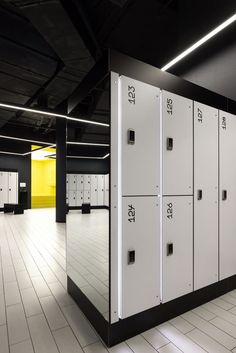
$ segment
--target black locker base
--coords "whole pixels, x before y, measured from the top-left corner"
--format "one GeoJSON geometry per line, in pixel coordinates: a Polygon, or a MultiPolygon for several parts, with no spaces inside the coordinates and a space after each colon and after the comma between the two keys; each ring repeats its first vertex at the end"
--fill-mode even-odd
{"type": "Polygon", "coordinates": [[[160,324],[197,307],[226,293],[236,288],[236,275],[191,293],[167,303],[155,307],[125,319],[113,324],[109,324],[100,313],[82,292],[68,276],[68,291],[100,336],[106,345],[110,347],[160,324]]]}

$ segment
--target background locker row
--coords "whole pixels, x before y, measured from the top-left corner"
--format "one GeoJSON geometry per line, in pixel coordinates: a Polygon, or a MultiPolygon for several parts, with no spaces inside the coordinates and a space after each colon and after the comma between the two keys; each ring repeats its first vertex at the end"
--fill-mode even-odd
{"type": "Polygon", "coordinates": [[[3,208],[5,203],[18,203],[18,173],[14,172],[0,171],[0,208],[3,208]]]}
{"type": "Polygon", "coordinates": [[[121,144],[122,225],[121,278],[120,294],[121,300],[120,318],[124,318],[159,304],[167,302],[236,274],[236,258],[235,254],[236,242],[236,219],[234,212],[236,201],[236,116],[163,90],[121,75],[119,83],[121,95],[120,104],[121,128],[120,134],[121,144]],[[131,103],[127,94],[131,89],[135,94],[135,104],[131,103]],[[130,263],[130,251],[135,251],[135,261],[130,263]],[[130,140],[130,131],[132,131],[132,144],[130,140]]]}
{"type": "Polygon", "coordinates": [[[84,203],[89,203],[93,206],[109,206],[109,174],[103,175],[96,175],[74,174],[67,174],[67,202],[70,207],[80,206],[84,203]]]}

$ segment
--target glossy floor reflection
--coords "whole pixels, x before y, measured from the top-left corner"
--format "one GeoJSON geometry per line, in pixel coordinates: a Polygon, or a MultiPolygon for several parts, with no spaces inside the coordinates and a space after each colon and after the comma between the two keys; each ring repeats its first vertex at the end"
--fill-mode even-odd
{"type": "Polygon", "coordinates": [[[86,319],[66,291],[65,234],[64,225],[54,223],[54,209],[46,210],[29,210],[23,215],[5,215],[0,212],[0,353],[7,353],[139,353],[200,353],[204,352],[215,353],[236,352],[236,290],[198,308],[135,337],[121,344],[107,350],[86,319]]]}
{"type": "Polygon", "coordinates": [[[91,214],[82,214],[80,210],[70,211],[67,217],[67,267],[68,275],[85,294],[101,313],[108,319],[109,301],[109,211],[105,209],[98,209],[96,210],[91,210],[91,214]]]}

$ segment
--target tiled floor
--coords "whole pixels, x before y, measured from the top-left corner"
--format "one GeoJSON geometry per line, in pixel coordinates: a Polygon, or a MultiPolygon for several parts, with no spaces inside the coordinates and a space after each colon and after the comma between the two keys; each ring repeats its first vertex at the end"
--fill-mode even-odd
{"type": "Polygon", "coordinates": [[[31,210],[22,215],[17,216],[0,214],[0,341],[0,353],[133,353],[176,353],[180,352],[189,353],[199,353],[203,352],[216,353],[236,352],[236,290],[198,308],[135,337],[117,346],[107,350],[81,312],[66,292],[65,253],[65,243],[64,226],[54,222],[54,210],[31,210]]]}

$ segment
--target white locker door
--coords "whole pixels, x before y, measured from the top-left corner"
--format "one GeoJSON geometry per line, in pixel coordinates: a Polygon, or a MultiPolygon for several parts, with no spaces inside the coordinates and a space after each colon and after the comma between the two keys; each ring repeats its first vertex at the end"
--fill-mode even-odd
{"type": "Polygon", "coordinates": [[[66,178],[66,190],[68,194],[69,186],[69,177],[67,173],[66,178]]]}
{"type": "Polygon", "coordinates": [[[70,174],[68,175],[69,179],[68,177],[69,181],[69,190],[72,191],[76,191],[77,187],[77,175],[75,174],[70,174]]]}
{"type": "Polygon", "coordinates": [[[77,194],[76,191],[69,191],[69,206],[73,207],[77,206],[76,205],[77,194]]]}
{"type": "Polygon", "coordinates": [[[194,103],[194,291],[218,281],[218,110],[214,108],[195,102],[194,103]]]}
{"type": "Polygon", "coordinates": [[[98,175],[97,177],[98,181],[97,198],[98,201],[97,202],[98,206],[103,206],[104,204],[104,175],[98,175]]]}
{"type": "Polygon", "coordinates": [[[191,292],[193,289],[193,196],[176,196],[174,197],[163,197],[163,207],[162,211],[163,225],[163,231],[162,254],[163,260],[162,283],[162,299],[163,303],[167,302],[191,292]]]}
{"type": "Polygon", "coordinates": [[[97,206],[98,204],[98,190],[97,192],[98,186],[98,182],[97,175],[91,175],[91,196],[90,194],[91,200],[91,206],[97,206]]]}
{"type": "Polygon", "coordinates": [[[77,190],[82,190],[84,189],[84,185],[83,187],[84,183],[84,176],[80,174],[78,174],[77,177],[77,190]]]}
{"type": "Polygon", "coordinates": [[[109,205],[109,174],[107,174],[103,177],[105,178],[104,195],[104,205],[108,207],[109,205]]]}
{"type": "Polygon", "coordinates": [[[69,200],[69,193],[67,191],[66,196],[66,205],[67,203],[70,207],[69,200]]]}
{"type": "Polygon", "coordinates": [[[83,197],[83,202],[86,203],[90,203],[90,191],[88,190],[84,190],[83,197]]]}
{"type": "Polygon", "coordinates": [[[160,90],[157,88],[139,81],[121,75],[120,81],[121,87],[121,104],[120,108],[121,114],[121,122],[122,158],[122,195],[158,195],[160,192],[159,160],[160,142],[160,90]]]}
{"type": "Polygon", "coordinates": [[[89,175],[84,175],[84,190],[89,190],[90,192],[91,186],[91,176],[89,175]]]}
{"type": "Polygon", "coordinates": [[[159,224],[160,206],[158,206],[158,197],[122,197],[123,215],[122,233],[121,270],[121,281],[119,289],[121,301],[120,306],[120,318],[125,318],[160,304],[160,247],[159,224]]]}
{"type": "Polygon", "coordinates": [[[189,195],[193,194],[193,102],[186,98],[164,91],[163,90],[162,97],[163,140],[162,146],[163,152],[163,195],[189,195]]]}
{"type": "Polygon", "coordinates": [[[220,280],[236,274],[236,257],[235,253],[236,245],[236,217],[235,213],[236,197],[236,162],[235,164],[236,156],[236,116],[231,114],[220,111],[219,127],[220,135],[220,188],[219,192],[220,212],[220,232],[219,230],[220,237],[219,241],[220,251],[220,280]]]}
{"type": "Polygon", "coordinates": [[[8,197],[9,203],[18,203],[18,173],[16,172],[9,172],[8,175],[8,190],[9,192],[8,197]]]}
{"type": "Polygon", "coordinates": [[[82,206],[83,200],[83,193],[85,193],[81,190],[77,190],[77,206],[82,206]]]}
{"type": "Polygon", "coordinates": [[[0,208],[2,208],[4,207],[4,203],[8,203],[8,172],[0,172],[0,208]]]}

